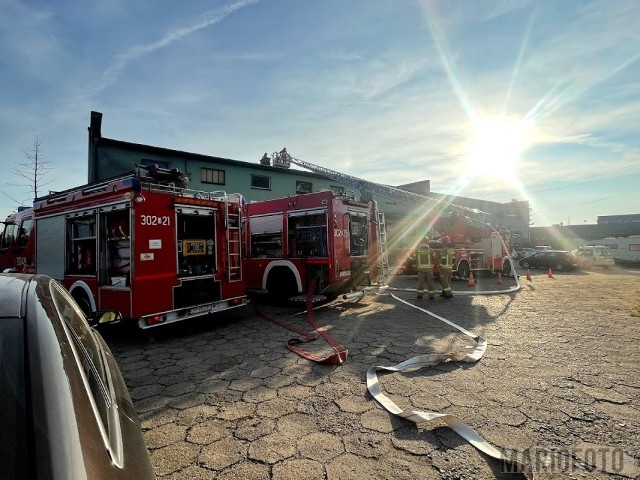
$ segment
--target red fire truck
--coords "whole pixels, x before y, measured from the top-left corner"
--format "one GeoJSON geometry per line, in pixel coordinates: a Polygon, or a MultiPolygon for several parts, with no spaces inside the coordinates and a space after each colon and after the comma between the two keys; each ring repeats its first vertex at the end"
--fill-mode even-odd
{"type": "MultiPolygon", "coordinates": [[[[444,215],[434,220],[437,226],[430,225],[431,234],[437,233],[436,240],[442,235],[448,235],[456,248],[456,258],[453,272],[461,278],[467,279],[472,271],[486,270],[506,273],[510,262],[505,262],[503,267],[503,259],[510,253],[503,248],[502,239],[509,237],[502,232],[496,233],[486,223],[491,215],[487,213],[443,200],[437,200],[416,193],[385,185],[379,184],[313,164],[290,155],[285,149],[272,155],[274,165],[285,165],[294,164],[349,185],[357,189],[393,199],[414,209],[423,209],[434,212],[459,212],[451,215],[444,215]]],[[[410,261],[414,248],[405,249],[394,246],[392,263],[396,269],[396,273],[415,273],[415,262],[410,261]]],[[[434,263],[434,272],[438,271],[438,265],[434,263]]],[[[438,242],[433,243],[434,248],[439,248],[438,242]]],[[[431,217],[424,220],[430,221],[431,217]]]]}
{"type": "Polygon", "coordinates": [[[221,192],[199,192],[188,189],[176,180],[178,172],[139,168],[137,172],[38,198],[34,203],[34,218],[36,271],[60,279],[87,314],[100,310],[119,310],[124,317],[137,320],[139,327],[145,328],[201,316],[247,304],[242,271],[241,232],[244,200],[241,195],[221,192]]]}
{"type": "Polygon", "coordinates": [[[246,207],[247,215],[246,239],[247,247],[244,262],[245,279],[248,290],[266,291],[274,297],[289,298],[305,292],[312,279],[316,279],[316,293],[331,296],[350,291],[359,286],[385,283],[388,272],[384,218],[373,201],[364,203],[336,194],[332,191],[323,191],[270,200],[248,203],[246,207]]]}
{"type": "Polygon", "coordinates": [[[33,222],[33,209],[26,207],[19,207],[17,212],[8,216],[6,220],[2,222],[4,229],[0,230],[0,271],[4,272],[33,273],[35,268],[33,262],[35,241],[31,234],[33,222]]]}
{"type": "MultiPolygon", "coordinates": [[[[506,259],[511,253],[508,231],[494,231],[487,225],[475,221],[455,213],[439,217],[432,225],[430,245],[436,254],[434,260],[434,274],[439,273],[439,252],[442,246],[439,241],[442,235],[448,236],[454,248],[455,254],[453,269],[454,275],[462,279],[468,279],[471,273],[476,273],[483,271],[506,274],[510,274],[510,264],[506,259]]],[[[397,249],[398,273],[403,274],[417,273],[413,249],[397,249]]]]}

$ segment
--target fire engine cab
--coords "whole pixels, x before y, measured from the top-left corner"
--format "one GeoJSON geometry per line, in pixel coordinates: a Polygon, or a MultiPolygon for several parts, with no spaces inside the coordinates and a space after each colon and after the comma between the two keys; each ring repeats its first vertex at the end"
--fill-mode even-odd
{"type": "Polygon", "coordinates": [[[34,269],[33,256],[35,243],[31,234],[33,222],[33,210],[28,207],[19,207],[17,212],[9,215],[0,228],[0,272],[34,273],[34,269]]]}
{"type": "Polygon", "coordinates": [[[350,291],[360,286],[385,283],[388,268],[383,214],[377,210],[375,202],[364,203],[336,194],[332,191],[322,191],[270,200],[248,203],[246,207],[247,215],[246,239],[247,247],[244,262],[245,279],[248,290],[265,291],[277,298],[289,298],[306,292],[312,279],[316,279],[316,293],[331,296],[350,291]]]}
{"type": "Polygon", "coordinates": [[[118,310],[126,318],[136,319],[141,329],[178,321],[241,306],[247,303],[242,273],[241,230],[244,199],[241,195],[222,192],[200,192],[187,189],[179,172],[152,168],[138,167],[137,171],[105,181],[60,192],[36,199],[34,203],[36,271],[60,280],[87,314],[100,310],[118,310]]]}

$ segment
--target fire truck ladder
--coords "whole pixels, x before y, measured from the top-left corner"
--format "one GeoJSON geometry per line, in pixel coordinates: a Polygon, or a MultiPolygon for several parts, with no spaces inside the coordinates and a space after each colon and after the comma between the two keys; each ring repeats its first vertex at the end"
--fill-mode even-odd
{"type": "Polygon", "coordinates": [[[300,159],[291,156],[284,147],[280,152],[272,153],[273,165],[288,165],[292,163],[305,168],[313,172],[321,174],[331,179],[339,181],[358,189],[366,191],[399,201],[407,205],[415,207],[425,206],[431,208],[439,207],[441,213],[447,209],[452,208],[465,215],[466,217],[486,222],[491,217],[488,213],[475,209],[456,204],[443,200],[433,198],[390,186],[368,181],[363,179],[322,167],[300,159]]]}
{"type": "Polygon", "coordinates": [[[241,216],[242,208],[242,197],[239,193],[233,194],[224,194],[225,209],[225,221],[227,244],[227,262],[228,282],[235,282],[242,281],[242,276],[241,237],[241,226],[242,220],[241,216]]]}
{"type": "Polygon", "coordinates": [[[389,277],[389,267],[387,243],[387,234],[384,213],[379,211],[376,206],[375,213],[378,225],[377,232],[377,237],[379,248],[380,261],[379,265],[380,271],[380,278],[379,283],[386,284],[387,280],[389,277]]]}

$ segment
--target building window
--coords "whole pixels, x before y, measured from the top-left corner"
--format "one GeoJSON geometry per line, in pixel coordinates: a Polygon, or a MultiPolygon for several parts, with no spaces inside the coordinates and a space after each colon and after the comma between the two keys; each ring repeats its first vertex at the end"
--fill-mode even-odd
{"type": "Polygon", "coordinates": [[[257,189],[261,189],[270,190],[271,188],[271,178],[268,176],[255,175],[251,175],[251,188],[257,189]]]}
{"type": "Polygon", "coordinates": [[[205,168],[201,168],[201,182],[204,183],[224,185],[225,183],[225,171],[221,170],[205,168]]]}
{"type": "Polygon", "coordinates": [[[337,195],[344,195],[345,189],[345,188],[341,186],[331,185],[330,187],[333,192],[337,195]]]}
{"type": "Polygon", "coordinates": [[[170,170],[170,163],[167,161],[163,161],[147,159],[142,159],[141,162],[143,166],[150,167],[155,165],[159,168],[170,170]]]}
{"type": "Polygon", "coordinates": [[[311,182],[300,181],[296,181],[296,194],[302,194],[311,193],[312,191],[312,186],[311,182]]]}

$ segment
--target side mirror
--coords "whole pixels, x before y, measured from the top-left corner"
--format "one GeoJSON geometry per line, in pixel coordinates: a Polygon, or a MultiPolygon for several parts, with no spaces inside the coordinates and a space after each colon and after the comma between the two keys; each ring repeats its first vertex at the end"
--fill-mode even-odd
{"type": "Polygon", "coordinates": [[[88,322],[90,326],[95,327],[106,325],[111,325],[119,323],[123,319],[122,314],[118,311],[98,311],[94,312],[92,316],[88,318],[88,322]]]}

